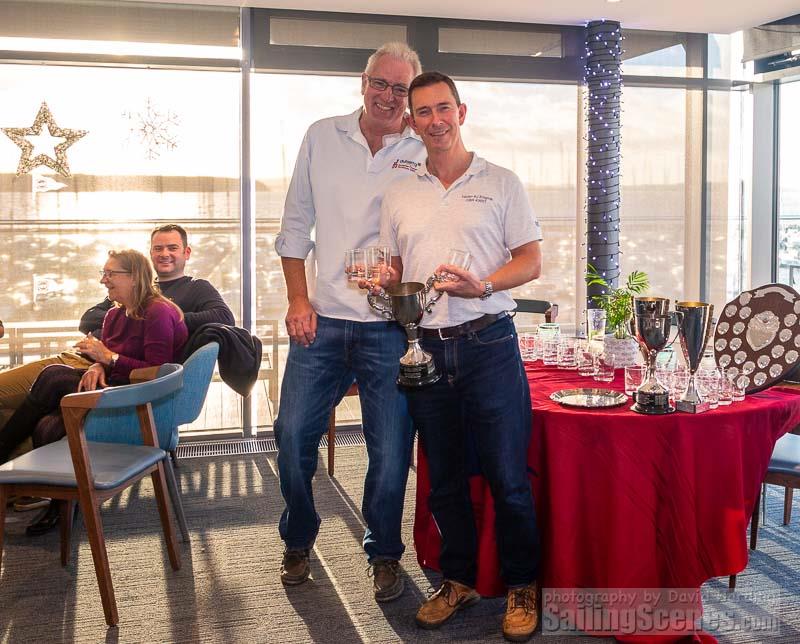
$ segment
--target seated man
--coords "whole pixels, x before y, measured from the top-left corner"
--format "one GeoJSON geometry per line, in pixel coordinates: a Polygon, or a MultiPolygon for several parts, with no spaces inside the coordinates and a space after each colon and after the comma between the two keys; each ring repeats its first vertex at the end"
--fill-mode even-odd
{"type": "MultiPolygon", "coordinates": [[[[185,276],[184,269],[191,252],[185,229],[175,223],[156,227],[151,234],[150,257],[156,271],[161,292],[181,309],[190,335],[203,324],[214,322],[230,325],[235,324],[233,313],[222,298],[219,292],[206,280],[185,276]]],[[[63,364],[80,369],[87,369],[93,363],[75,351],[68,351],[0,373],[0,431],[22,402],[41,371],[50,364],[63,364]]],[[[113,303],[107,299],[85,312],[78,327],[81,331],[100,339],[103,318],[113,303]]]]}

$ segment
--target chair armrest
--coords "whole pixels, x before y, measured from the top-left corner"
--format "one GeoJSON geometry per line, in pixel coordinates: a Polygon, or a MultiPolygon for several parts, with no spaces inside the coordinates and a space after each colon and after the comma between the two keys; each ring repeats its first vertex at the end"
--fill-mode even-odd
{"type": "Polygon", "coordinates": [[[63,397],[60,404],[62,408],[92,409],[96,407],[97,403],[101,397],[103,390],[96,390],[70,394],[63,397]]]}
{"type": "Polygon", "coordinates": [[[160,366],[155,366],[151,367],[147,367],[135,369],[130,372],[129,379],[131,384],[135,384],[152,380],[158,377],[160,366]]]}

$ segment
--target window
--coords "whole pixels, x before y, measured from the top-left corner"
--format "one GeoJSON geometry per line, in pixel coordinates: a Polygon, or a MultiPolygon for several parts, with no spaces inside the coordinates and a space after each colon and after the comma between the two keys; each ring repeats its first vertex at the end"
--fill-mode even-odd
{"type": "Polygon", "coordinates": [[[800,180],[800,122],[795,116],[800,113],[800,82],[794,82],[780,86],[779,160],[778,179],[779,190],[778,199],[778,281],[800,290],[800,180]]]}

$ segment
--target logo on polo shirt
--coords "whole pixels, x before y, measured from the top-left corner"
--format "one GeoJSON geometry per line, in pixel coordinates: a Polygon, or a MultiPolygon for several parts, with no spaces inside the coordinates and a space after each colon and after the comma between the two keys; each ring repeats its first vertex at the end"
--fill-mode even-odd
{"type": "Polygon", "coordinates": [[[493,198],[489,196],[477,194],[465,194],[461,196],[464,201],[469,202],[477,203],[481,203],[481,204],[493,201],[493,198]]]}
{"type": "Polygon", "coordinates": [[[415,173],[417,169],[421,164],[412,160],[397,159],[393,163],[391,167],[394,169],[398,169],[407,170],[415,173]]]}

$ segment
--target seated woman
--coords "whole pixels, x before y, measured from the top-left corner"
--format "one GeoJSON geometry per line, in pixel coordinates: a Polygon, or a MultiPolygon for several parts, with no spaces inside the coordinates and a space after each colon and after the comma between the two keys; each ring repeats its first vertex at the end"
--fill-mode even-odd
{"type": "MultiPolygon", "coordinates": [[[[87,369],[78,369],[65,365],[50,365],[41,372],[22,404],[14,413],[0,433],[0,463],[6,462],[16,446],[27,438],[32,436],[34,448],[59,440],[66,434],[60,411],[60,400],[68,394],[110,386],[128,384],[130,372],[135,369],[179,361],[188,335],[181,310],[159,292],[149,259],[135,250],[109,251],[100,282],[108,289],[108,298],[116,304],[105,315],[102,330],[102,340],[88,335],[75,346],[95,363],[87,369]]],[[[46,514],[26,530],[29,535],[42,534],[56,525],[58,520],[58,504],[52,503],[46,514]]]]}

